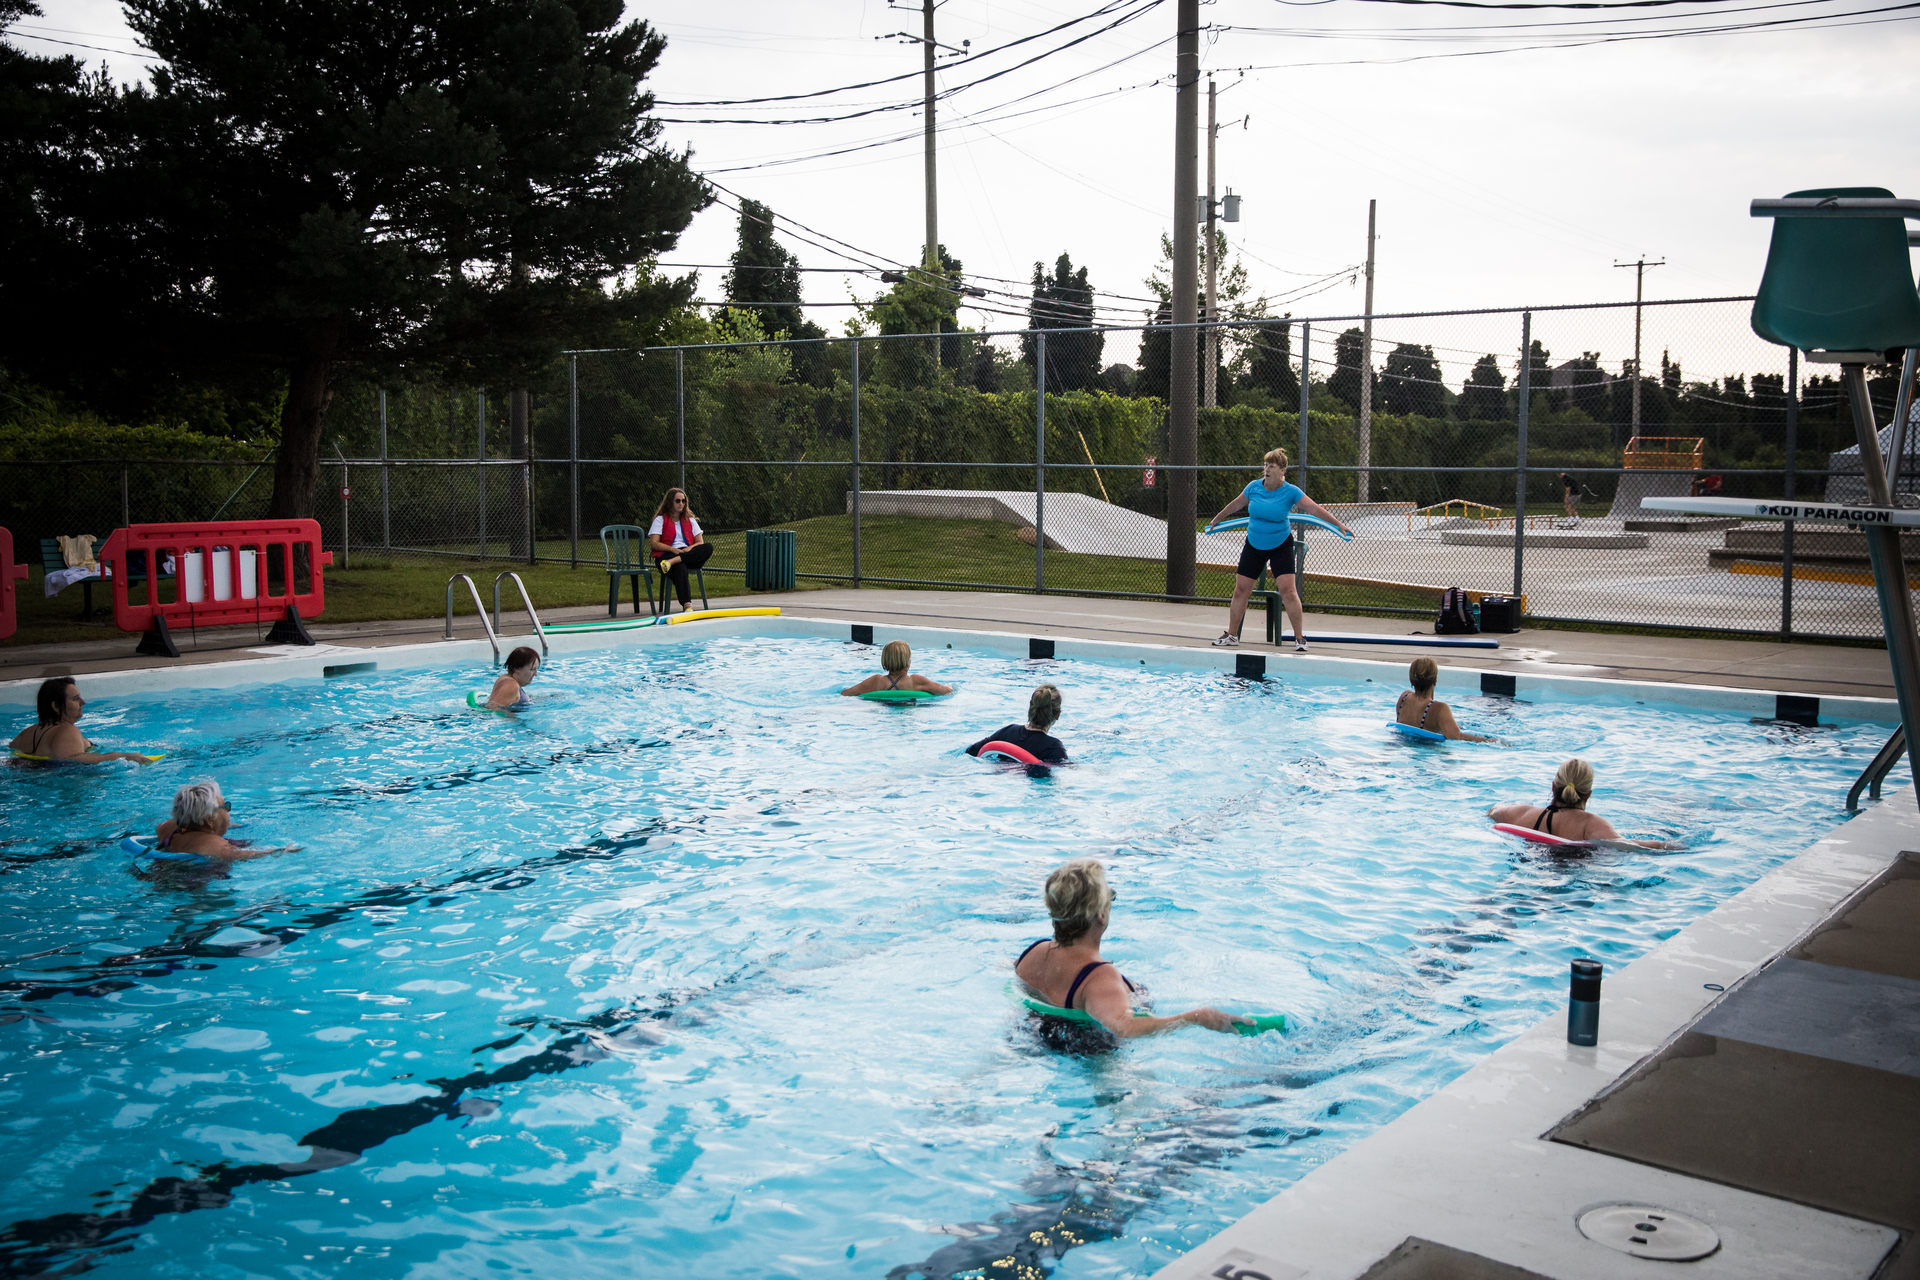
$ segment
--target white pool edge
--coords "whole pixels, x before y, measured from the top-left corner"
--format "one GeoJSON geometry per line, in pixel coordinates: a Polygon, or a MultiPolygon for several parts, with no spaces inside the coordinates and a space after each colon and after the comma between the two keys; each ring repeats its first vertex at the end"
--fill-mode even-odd
{"type": "MultiPolygon", "coordinates": [[[[471,661],[483,676],[492,655],[484,636],[382,646],[318,645],[306,653],[82,675],[89,698],[142,696],[190,688],[231,688],[250,684],[326,678],[326,668],[371,663],[380,672],[471,661]]],[[[1014,659],[1028,659],[1031,638],[1027,633],[942,627],[867,625],[850,619],[764,615],[617,631],[548,634],[552,653],[568,653],[622,646],[668,644],[724,636],[761,635],[807,636],[847,641],[859,626],[875,632],[875,643],[902,637],[923,651],[946,644],[1002,652],[1014,659]]],[[[1377,658],[1224,650],[1056,636],[1047,638],[1056,660],[1144,661],[1156,665],[1234,673],[1240,656],[1262,657],[1268,678],[1298,674],[1402,684],[1407,656],[1399,647],[1377,658]]],[[[1794,690],[1760,690],[1701,684],[1635,681],[1524,670],[1515,674],[1515,697],[1531,702],[1586,701],[1598,694],[1767,718],[1775,716],[1778,697],[1794,690]]],[[[1807,694],[1817,699],[1821,715],[1892,724],[1899,721],[1894,699],[1807,694]]],[[[1441,666],[1438,685],[1449,692],[1480,693],[1483,668],[1441,666]]],[[[0,681],[0,705],[32,705],[40,679],[0,681]]],[[[499,636],[501,651],[538,641],[527,634],[499,636]]]]}

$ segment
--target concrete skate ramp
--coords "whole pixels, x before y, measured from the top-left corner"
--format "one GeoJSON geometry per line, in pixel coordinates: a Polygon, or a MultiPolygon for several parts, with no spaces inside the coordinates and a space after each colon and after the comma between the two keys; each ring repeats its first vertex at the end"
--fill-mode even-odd
{"type": "Polygon", "coordinates": [[[1640,504],[1642,499],[1650,497],[1677,497],[1690,495],[1695,472],[1689,471],[1646,470],[1636,471],[1629,470],[1619,476],[1613,503],[1606,519],[1619,521],[1643,519],[1646,514],[1640,504]]]}
{"type": "MultiPolygon", "coordinates": [[[[1045,496],[1045,532],[1047,549],[1083,554],[1165,561],[1167,530],[1163,520],[1078,493],[1055,493],[1045,496]]],[[[903,515],[940,519],[995,520],[1021,527],[1035,526],[1036,494],[1022,491],[915,490],[907,491],[861,491],[862,515],[903,515]]],[[[1236,533],[1196,536],[1196,563],[1205,566],[1236,566],[1245,535],[1236,533]]],[[[847,493],[847,510],[851,514],[853,494],[847,493]]]]}

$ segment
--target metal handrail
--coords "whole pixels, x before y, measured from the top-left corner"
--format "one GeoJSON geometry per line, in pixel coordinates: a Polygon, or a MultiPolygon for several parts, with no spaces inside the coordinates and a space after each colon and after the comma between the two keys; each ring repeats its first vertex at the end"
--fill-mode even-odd
{"type": "Polygon", "coordinates": [[[454,640],[453,625],[453,605],[454,583],[458,581],[466,583],[493,652],[495,665],[500,661],[500,648],[494,628],[489,620],[477,588],[470,577],[464,574],[455,574],[448,579],[446,591],[446,621],[443,639],[454,640]]]}
{"type": "Polygon", "coordinates": [[[514,581],[541,645],[543,657],[549,653],[547,640],[542,626],[522,580],[515,571],[504,571],[495,577],[493,585],[494,612],[493,617],[495,631],[500,630],[500,602],[501,580],[509,577],[514,581]]]}
{"type": "Polygon", "coordinates": [[[1857,810],[1859,796],[1863,789],[1868,790],[1871,798],[1876,800],[1880,798],[1884,779],[1905,752],[1906,739],[1904,726],[1897,726],[1890,737],[1850,788],[1847,796],[1846,807],[1849,811],[1857,810]]]}

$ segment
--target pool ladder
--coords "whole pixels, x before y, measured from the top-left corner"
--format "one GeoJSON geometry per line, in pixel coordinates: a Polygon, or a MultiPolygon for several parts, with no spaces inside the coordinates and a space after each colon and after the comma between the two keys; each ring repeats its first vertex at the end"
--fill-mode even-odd
{"type": "Polygon", "coordinates": [[[443,639],[454,640],[453,623],[454,583],[465,582],[492,649],[495,665],[500,661],[500,649],[498,636],[501,601],[500,596],[502,579],[509,578],[513,579],[540,643],[543,656],[549,654],[549,646],[543,628],[522,580],[516,572],[504,571],[496,577],[493,587],[493,617],[490,621],[476,586],[467,574],[455,574],[448,579],[446,589],[446,617],[443,639]]]}
{"type": "Polygon", "coordinates": [[[1850,811],[1856,810],[1861,792],[1867,790],[1871,798],[1876,800],[1880,799],[1883,781],[1905,752],[1907,744],[1904,726],[1897,726],[1887,741],[1855,782],[1851,786],[1847,796],[1846,808],[1850,811]]]}
{"type": "Polygon", "coordinates": [[[544,630],[522,580],[516,572],[504,571],[496,577],[493,586],[493,629],[496,633],[500,630],[501,588],[502,579],[511,578],[514,583],[540,642],[543,657],[548,656],[549,650],[544,630]]]}

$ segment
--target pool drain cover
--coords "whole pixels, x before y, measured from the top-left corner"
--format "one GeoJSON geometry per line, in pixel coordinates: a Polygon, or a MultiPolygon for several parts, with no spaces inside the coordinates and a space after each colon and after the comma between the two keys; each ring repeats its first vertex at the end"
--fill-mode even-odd
{"type": "Polygon", "coordinates": [[[1580,1215],[1577,1226],[1586,1238],[1630,1255],[1648,1259],[1683,1262],[1697,1260],[1715,1252],[1721,1243],[1716,1232],[1704,1222],[1667,1209],[1641,1205],[1617,1204],[1594,1208],[1580,1215]]]}

